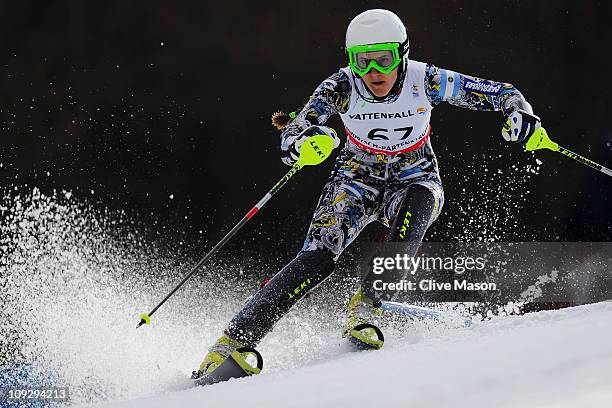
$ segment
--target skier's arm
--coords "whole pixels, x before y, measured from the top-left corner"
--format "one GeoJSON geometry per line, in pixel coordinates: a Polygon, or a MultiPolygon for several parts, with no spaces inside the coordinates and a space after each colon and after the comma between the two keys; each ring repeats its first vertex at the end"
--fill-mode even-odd
{"type": "Polygon", "coordinates": [[[539,118],[533,114],[533,109],[520,92],[512,84],[508,83],[486,80],[444,69],[429,64],[426,69],[425,88],[432,107],[446,101],[452,105],[475,110],[488,111],[501,111],[507,124],[501,132],[505,140],[522,142],[527,139],[540,124],[539,118]]]}
{"type": "Polygon", "coordinates": [[[346,110],[350,96],[350,83],[344,73],[339,72],[330,76],[319,85],[302,109],[292,117],[279,113],[273,115],[273,124],[283,131],[280,136],[282,161],[291,166],[297,159],[301,145],[310,132],[304,132],[315,125],[320,131],[335,139],[335,146],[339,146],[339,141],[334,130],[323,126],[332,115],[346,110]]]}
{"type": "Polygon", "coordinates": [[[482,79],[440,68],[430,64],[426,70],[425,87],[428,98],[433,106],[445,102],[457,106],[475,110],[488,111],[501,111],[505,116],[515,109],[522,109],[532,114],[532,107],[512,84],[482,79]]]}

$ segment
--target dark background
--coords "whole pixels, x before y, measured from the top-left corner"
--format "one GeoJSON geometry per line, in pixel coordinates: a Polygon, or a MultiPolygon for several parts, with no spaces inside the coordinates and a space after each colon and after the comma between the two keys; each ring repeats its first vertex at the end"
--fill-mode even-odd
{"type": "MultiPolygon", "coordinates": [[[[198,238],[193,242],[215,242],[288,170],[279,160],[278,133],[271,127],[269,117],[277,109],[289,111],[299,107],[322,80],[347,63],[342,50],[346,26],[357,13],[376,6],[391,9],[403,19],[411,39],[411,58],[468,74],[514,83],[531,103],[554,141],[612,168],[612,130],[608,103],[612,89],[612,37],[610,5],[605,1],[505,1],[201,2],[89,2],[75,0],[50,2],[3,2],[0,20],[0,186],[25,192],[35,186],[48,193],[55,189],[73,190],[78,200],[88,200],[101,207],[124,211],[166,233],[198,238]]],[[[536,160],[518,146],[504,143],[500,135],[501,114],[469,111],[442,104],[432,115],[433,141],[445,185],[446,203],[442,216],[430,229],[429,240],[482,239],[560,241],[609,241],[612,228],[612,178],[549,151],[535,154],[543,163],[537,175],[524,170],[536,160]]],[[[298,250],[320,191],[332,165],[331,161],[297,176],[231,245],[263,252],[262,256],[298,250]]],[[[337,118],[330,123],[341,130],[337,118]]]]}

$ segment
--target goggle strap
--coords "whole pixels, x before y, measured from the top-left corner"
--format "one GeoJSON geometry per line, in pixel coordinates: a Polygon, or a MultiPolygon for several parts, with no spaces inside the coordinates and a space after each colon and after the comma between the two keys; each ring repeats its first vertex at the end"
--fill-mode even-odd
{"type": "Polygon", "coordinates": [[[400,44],[398,51],[400,55],[400,58],[407,54],[408,54],[409,48],[409,41],[408,37],[405,41],[400,44]]]}

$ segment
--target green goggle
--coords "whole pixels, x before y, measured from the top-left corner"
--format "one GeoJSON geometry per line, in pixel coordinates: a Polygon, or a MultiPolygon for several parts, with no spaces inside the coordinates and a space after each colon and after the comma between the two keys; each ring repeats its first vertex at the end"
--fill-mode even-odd
{"type": "Polygon", "coordinates": [[[367,74],[372,67],[382,73],[387,74],[397,67],[401,61],[399,49],[400,43],[383,43],[379,44],[353,46],[347,49],[349,60],[349,65],[354,72],[361,76],[367,74]]]}

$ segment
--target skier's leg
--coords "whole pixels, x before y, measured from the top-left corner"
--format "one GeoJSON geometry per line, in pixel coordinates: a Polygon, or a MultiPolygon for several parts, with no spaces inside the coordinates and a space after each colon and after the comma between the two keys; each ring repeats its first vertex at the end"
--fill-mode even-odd
{"type": "Polygon", "coordinates": [[[254,347],[273,327],[280,318],[297,302],[332,273],[335,263],[333,254],[327,250],[315,250],[311,251],[303,251],[280,271],[248,300],[246,304],[230,322],[223,334],[209,350],[198,371],[193,373],[193,378],[198,378],[213,371],[223,363],[232,352],[242,347],[254,347]]]}
{"type": "Polygon", "coordinates": [[[226,331],[227,335],[251,346],[257,344],[263,337],[288,310],[307,293],[328,277],[332,273],[336,260],[347,246],[352,242],[369,221],[372,205],[363,204],[376,198],[377,191],[369,191],[365,189],[358,189],[354,180],[346,178],[345,173],[337,173],[325,187],[314,215],[302,250],[299,255],[272,278],[245,306],[231,321],[226,331]],[[360,195],[357,191],[364,191],[360,195]]]}
{"type": "Polygon", "coordinates": [[[328,250],[301,251],[297,257],[288,264],[254,295],[240,312],[229,323],[226,333],[230,338],[237,339],[245,345],[254,346],[268,333],[279,319],[298,301],[309,291],[315,287],[330,275],[334,268],[334,258],[328,250]]]}
{"type": "MultiPolygon", "coordinates": [[[[417,253],[427,229],[433,223],[440,213],[443,202],[443,191],[441,185],[436,180],[425,180],[412,183],[398,192],[399,196],[389,204],[389,209],[394,215],[391,220],[390,228],[385,242],[402,243],[401,248],[402,254],[406,254],[410,257],[414,257],[417,253]]],[[[391,294],[376,292],[373,288],[373,281],[381,277],[369,272],[364,278],[363,291],[368,298],[379,300],[387,300],[391,294]]],[[[386,250],[383,245],[382,255],[395,256],[398,246],[396,245],[386,250]],[[394,251],[393,253],[385,254],[389,251],[394,251]]],[[[405,277],[397,275],[398,281],[405,277]]]]}
{"type": "Polygon", "coordinates": [[[229,324],[224,334],[210,350],[200,368],[200,373],[212,371],[234,350],[242,345],[254,346],[269,332],[277,321],[297,302],[332,273],[335,261],[346,247],[352,242],[373,217],[374,203],[379,197],[378,189],[362,182],[369,169],[349,157],[339,156],[331,178],[324,188],[312,221],[302,250],[297,257],[281,270],[262,288],[253,296],[229,324]]]}
{"type": "MultiPolygon", "coordinates": [[[[438,216],[443,202],[443,192],[440,183],[436,181],[426,180],[412,183],[397,189],[385,205],[385,217],[391,218],[390,227],[385,242],[404,243],[402,251],[410,256],[415,255],[429,226],[438,216]]],[[[382,313],[381,300],[387,300],[392,294],[376,292],[373,288],[373,282],[381,277],[370,272],[364,278],[361,286],[349,301],[347,321],[344,328],[343,335],[348,337],[350,341],[362,348],[381,348],[384,340],[381,332],[375,324],[382,313]]],[[[394,254],[386,254],[384,243],[382,249],[375,250],[375,256],[394,256],[394,254]]]]}

